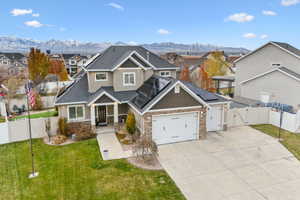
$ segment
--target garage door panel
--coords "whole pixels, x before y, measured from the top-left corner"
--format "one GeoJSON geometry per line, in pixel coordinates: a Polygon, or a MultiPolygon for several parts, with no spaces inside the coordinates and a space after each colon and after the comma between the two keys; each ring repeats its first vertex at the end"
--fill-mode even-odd
{"type": "Polygon", "coordinates": [[[197,139],[197,133],[199,122],[198,117],[198,113],[187,113],[183,114],[167,115],[157,116],[153,116],[152,133],[153,140],[158,144],[164,144],[184,141],[197,139]]]}

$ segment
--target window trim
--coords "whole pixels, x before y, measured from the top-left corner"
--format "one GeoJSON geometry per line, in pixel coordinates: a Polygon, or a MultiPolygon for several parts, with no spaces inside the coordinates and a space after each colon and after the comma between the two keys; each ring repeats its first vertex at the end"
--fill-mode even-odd
{"type": "Polygon", "coordinates": [[[85,118],[85,106],[83,105],[69,105],[67,108],[68,121],[83,121],[85,118]],[[75,107],[75,113],[76,117],[73,119],[70,118],[70,108],[73,108],[71,107],[75,107]],[[77,116],[77,109],[78,107],[82,107],[83,111],[83,116],[79,118],[77,116]]]}
{"type": "Polygon", "coordinates": [[[123,86],[135,86],[136,84],[136,73],[134,72],[123,72],[123,86]],[[125,83],[125,77],[126,75],[130,75],[133,74],[134,83],[133,84],[129,83],[125,83]]]}
{"type": "Polygon", "coordinates": [[[162,77],[172,77],[171,72],[172,71],[159,71],[159,75],[162,77]],[[164,74],[169,73],[169,75],[162,75],[162,73],[166,73],[164,74]]]}
{"type": "Polygon", "coordinates": [[[108,81],[108,73],[106,72],[96,72],[95,75],[95,81],[99,82],[100,80],[100,82],[103,81],[108,81]],[[105,74],[105,79],[97,79],[97,74],[105,74]]]}

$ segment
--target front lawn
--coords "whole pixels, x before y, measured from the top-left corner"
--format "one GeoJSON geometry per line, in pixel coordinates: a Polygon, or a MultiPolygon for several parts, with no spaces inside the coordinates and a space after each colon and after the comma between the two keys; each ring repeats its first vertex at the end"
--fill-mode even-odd
{"type": "Polygon", "coordinates": [[[36,178],[32,179],[27,178],[31,168],[31,163],[28,142],[15,143],[4,145],[0,145],[0,199],[11,200],[52,200],[56,199],[65,200],[118,200],[122,199],[129,200],[142,200],[153,199],[162,200],[167,199],[171,200],[185,199],[174,183],[164,171],[148,171],[140,169],[134,167],[125,160],[104,161],[101,159],[96,139],[93,139],[64,146],[49,146],[39,140],[34,140],[35,160],[38,171],[40,175],[36,178]]]}
{"type": "MultiPolygon", "coordinates": [[[[284,140],[280,142],[292,153],[300,160],[300,134],[296,134],[282,129],[281,132],[281,138],[284,140]]],[[[269,124],[266,124],[262,125],[254,125],[250,126],[271,136],[278,138],[278,136],[279,128],[275,126],[269,124]]]]}
{"type": "MultiPolygon", "coordinates": [[[[33,114],[30,114],[31,119],[42,118],[46,118],[56,116],[58,115],[58,112],[56,111],[46,111],[44,112],[37,113],[33,114]]],[[[10,120],[14,120],[19,119],[28,118],[28,115],[20,115],[22,116],[17,116],[10,119],[10,120]]]]}

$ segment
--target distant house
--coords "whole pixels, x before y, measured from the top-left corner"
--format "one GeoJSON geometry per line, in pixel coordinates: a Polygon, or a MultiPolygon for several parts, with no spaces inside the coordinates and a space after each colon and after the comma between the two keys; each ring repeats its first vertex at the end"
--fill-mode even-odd
{"type": "Polygon", "coordinates": [[[236,71],[235,96],[260,101],[265,103],[272,102],[276,102],[293,106],[294,108],[298,108],[300,104],[300,97],[299,93],[300,89],[300,50],[286,43],[276,42],[269,42],[235,61],[236,71]]]}
{"type": "Polygon", "coordinates": [[[89,57],[78,54],[51,54],[50,57],[52,59],[59,60],[63,61],[65,66],[68,73],[71,77],[75,75],[78,71],[79,72],[81,65],[82,67],[87,60],[88,58],[89,57]]]}
{"type": "Polygon", "coordinates": [[[18,75],[27,71],[27,60],[26,56],[20,53],[0,53],[0,68],[3,70],[7,71],[7,75],[18,75]]]}

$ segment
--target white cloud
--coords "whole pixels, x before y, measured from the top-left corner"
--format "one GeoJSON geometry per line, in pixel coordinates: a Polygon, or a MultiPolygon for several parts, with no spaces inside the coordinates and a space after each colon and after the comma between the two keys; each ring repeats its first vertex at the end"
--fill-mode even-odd
{"type": "Polygon", "coordinates": [[[123,11],[124,9],[124,7],[119,4],[112,2],[113,3],[109,3],[108,6],[110,6],[116,9],[121,10],[123,11]]]}
{"type": "Polygon", "coordinates": [[[38,13],[33,13],[32,16],[35,17],[39,17],[41,15],[38,13]]]}
{"type": "Polygon", "coordinates": [[[19,16],[23,15],[32,14],[33,10],[32,12],[32,9],[12,9],[10,13],[14,16],[19,16]]]}
{"type": "Polygon", "coordinates": [[[38,28],[43,26],[43,24],[42,24],[38,21],[34,20],[32,21],[28,21],[24,22],[25,25],[31,27],[38,28]]]}
{"type": "Polygon", "coordinates": [[[262,13],[263,15],[270,16],[275,16],[278,14],[276,12],[269,10],[263,10],[262,13]]]}
{"type": "Polygon", "coordinates": [[[235,13],[237,14],[233,14],[226,18],[225,21],[232,21],[240,23],[247,22],[249,22],[253,20],[254,18],[255,17],[246,13],[235,13]]]}
{"type": "Polygon", "coordinates": [[[66,28],[62,27],[61,28],[60,26],[59,31],[63,32],[67,30],[66,28]]]}
{"type": "Polygon", "coordinates": [[[131,41],[126,44],[130,45],[134,46],[139,44],[138,43],[134,41],[131,41]]]}
{"type": "Polygon", "coordinates": [[[256,34],[252,33],[247,33],[243,35],[244,38],[248,38],[249,39],[257,37],[256,36],[256,34]]]}
{"type": "Polygon", "coordinates": [[[292,6],[300,3],[300,0],[282,0],[281,3],[281,5],[286,6],[292,6]]]}
{"type": "Polygon", "coordinates": [[[167,35],[171,33],[171,32],[165,29],[160,29],[156,32],[159,34],[163,35],[167,35]]]}
{"type": "Polygon", "coordinates": [[[264,34],[260,36],[261,39],[265,39],[268,38],[268,35],[264,34]]]}

